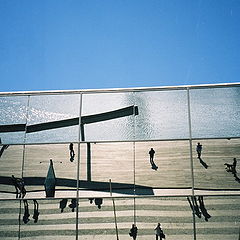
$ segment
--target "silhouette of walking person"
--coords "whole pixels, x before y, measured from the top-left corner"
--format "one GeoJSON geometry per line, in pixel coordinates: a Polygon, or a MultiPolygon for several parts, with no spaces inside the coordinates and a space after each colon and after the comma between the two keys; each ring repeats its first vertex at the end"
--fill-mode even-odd
{"type": "Polygon", "coordinates": [[[15,178],[13,174],[11,178],[16,191],[16,198],[20,198],[22,197],[23,199],[26,194],[26,190],[24,184],[24,180],[21,178],[15,178]]]}
{"type": "Polygon", "coordinates": [[[154,159],[155,151],[152,147],[149,152],[150,158],[150,163],[152,167],[152,169],[157,170],[158,168],[154,162],[154,159]]]}
{"type": "Polygon", "coordinates": [[[34,214],[33,215],[34,223],[37,223],[39,215],[39,205],[37,201],[38,200],[33,200],[34,204],[34,214]]]}
{"type": "Polygon", "coordinates": [[[197,153],[198,157],[198,159],[201,159],[202,148],[202,144],[201,146],[200,142],[198,142],[196,148],[197,153]]]}
{"type": "Polygon", "coordinates": [[[160,240],[165,239],[165,233],[164,235],[163,231],[161,227],[161,225],[159,222],[157,226],[154,230],[155,230],[156,240],[158,240],[159,237],[160,240]]]}
{"type": "Polygon", "coordinates": [[[26,224],[30,221],[29,216],[30,216],[29,211],[28,204],[27,200],[23,200],[24,204],[24,209],[23,222],[26,224]]]}
{"type": "Polygon", "coordinates": [[[136,240],[137,236],[138,229],[136,225],[134,224],[132,224],[132,228],[130,229],[129,236],[130,236],[134,239],[132,240],[136,240]]]}
{"type": "Polygon", "coordinates": [[[101,198],[95,198],[95,205],[97,205],[99,210],[100,208],[101,210],[101,206],[103,202],[103,199],[101,198]]]}
{"type": "Polygon", "coordinates": [[[71,201],[71,205],[70,203],[69,206],[72,210],[73,213],[76,207],[76,200],[74,197],[71,201]]]}
{"type": "Polygon", "coordinates": [[[154,163],[154,159],[153,161],[155,152],[153,148],[151,148],[149,152],[150,158],[150,164],[153,165],[154,163]]]}
{"type": "Polygon", "coordinates": [[[69,144],[70,156],[70,161],[73,162],[75,154],[74,151],[73,147],[73,143],[71,143],[69,144]]]}
{"type": "Polygon", "coordinates": [[[203,196],[199,196],[198,199],[200,205],[200,209],[205,219],[205,221],[208,221],[209,218],[211,218],[211,215],[209,215],[205,207],[203,199],[203,196]]]}
{"type": "Polygon", "coordinates": [[[66,209],[68,199],[63,199],[60,201],[60,205],[59,207],[61,210],[61,214],[64,210],[65,207],[66,209]]]}
{"type": "Polygon", "coordinates": [[[227,163],[223,164],[226,165],[226,169],[228,172],[232,172],[234,175],[236,173],[236,169],[237,161],[235,157],[233,160],[233,164],[229,164],[227,163]]]}
{"type": "Polygon", "coordinates": [[[187,199],[193,212],[200,218],[201,218],[201,213],[198,206],[197,201],[195,196],[190,198],[192,199],[192,203],[191,200],[189,198],[188,196],[187,199]]]}

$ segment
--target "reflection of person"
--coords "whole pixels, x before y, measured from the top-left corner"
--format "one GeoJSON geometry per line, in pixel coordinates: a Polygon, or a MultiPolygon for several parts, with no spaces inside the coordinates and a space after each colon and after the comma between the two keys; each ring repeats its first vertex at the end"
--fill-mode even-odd
{"type": "Polygon", "coordinates": [[[39,211],[38,212],[39,206],[39,205],[37,201],[38,200],[33,200],[34,204],[34,212],[33,216],[34,222],[35,223],[38,221],[39,211]]]}
{"type": "Polygon", "coordinates": [[[95,205],[97,205],[99,210],[100,208],[101,210],[101,206],[103,202],[103,199],[101,198],[95,198],[95,205]]]}
{"type": "Polygon", "coordinates": [[[197,147],[196,145],[196,149],[198,156],[199,160],[201,158],[202,146],[198,141],[197,147]]]}
{"type": "Polygon", "coordinates": [[[25,224],[29,222],[30,221],[29,216],[30,216],[29,211],[28,204],[27,200],[23,200],[24,204],[24,210],[23,221],[25,224]]]}
{"type": "Polygon", "coordinates": [[[159,222],[157,226],[154,230],[155,230],[156,240],[158,240],[158,236],[160,240],[162,240],[164,238],[165,240],[165,233],[164,235],[162,228],[161,230],[161,225],[159,222]]]}
{"type": "Polygon", "coordinates": [[[228,172],[233,172],[231,173],[236,174],[236,169],[237,161],[235,157],[233,160],[233,164],[229,164],[227,163],[223,164],[226,165],[226,168],[228,172]]]}
{"type": "Polygon", "coordinates": [[[208,221],[209,218],[211,218],[211,215],[209,215],[205,207],[204,201],[203,200],[203,196],[199,196],[198,198],[200,206],[201,211],[205,219],[205,221],[208,221]]]}
{"type": "Polygon", "coordinates": [[[26,194],[26,190],[24,184],[24,180],[21,178],[15,178],[13,174],[12,177],[12,182],[16,190],[16,198],[19,198],[17,197],[21,198],[22,197],[23,199],[26,194]]]}
{"type": "Polygon", "coordinates": [[[138,229],[135,224],[132,224],[132,228],[130,230],[129,235],[134,239],[132,240],[136,240],[137,234],[138,229]]]}
{"type": "Polygon", "coordinates": [[[76,200],[74,197],[71,201],[71,204],[69,204],[69,207],[72,208],[72,211],[73,213],[77,205],[76,204],[76,200]]]}
{"type": "Polygon", "coordinates": [[[67,203],[68,199],[62,199],[60,202],[60,206],[59,207],[61,210],[62,213],[64,209],[67,205],[67,203]]]}
{"type": "Polygon", "coordinates": [[[74,151],[73,147],[73,143],[71,143],[69,144],[70,156],[70,161],[72,162],[74,159],[75,154],[74,151]]]}
{"type": "Polygon", "coordinates": [[[154,161],[153,160],[155,152],[153,148],[151,148],[149,152],[150,157],[150,161],[151,165],[154,165],[154,161]]]}

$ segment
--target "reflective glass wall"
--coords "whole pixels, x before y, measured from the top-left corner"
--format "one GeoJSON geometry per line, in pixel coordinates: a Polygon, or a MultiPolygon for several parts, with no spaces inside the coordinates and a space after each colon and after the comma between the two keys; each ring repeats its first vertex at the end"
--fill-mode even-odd
{"type": "Polygon", "coordinates": [[[183,238],[188,239],[233,239],[239,236],[240,178],[239,160],[240,150],[240,86],[236,84],[229,85],[181,87],[87,91],[71,91],[63,93],[28,93],[0,94],[1,119],[0,128],[1,147],[0,152],[0,219],[1,223],[0,238],[7,239],[31,239],[31,235],[38,239],[52,239],[56,237],[64,239],[114,239],[118,234],[120,239],[129,239],[129,230],[134,223],[138,226],[138,239],[145,239],[155,235],[154,228],[160,222],[167,239],[183,238]]]}

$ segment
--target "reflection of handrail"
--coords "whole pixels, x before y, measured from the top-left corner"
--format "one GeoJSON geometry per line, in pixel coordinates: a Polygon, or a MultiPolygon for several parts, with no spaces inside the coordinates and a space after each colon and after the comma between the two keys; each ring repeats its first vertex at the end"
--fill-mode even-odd
{"type": "MultiPolygon", "coordinates": [[[[70,118],[72,119],[68,119],[43,123],[31,125],[26,126],[26,124],[18,124],[4,125],[0,125],[0,132],[14,132],[25,131],[25,128],[27,133],[37,132],[40,131],[53,129],[72,126],[80,124],[79,123],[79,118],[70,118]]],[[[136,106],[131,106],[120,109],[103,113],[85,116],[81,116],[81,124],[88,124],[103,121],[109,120],[122,117],[133,115],[138,115],[138,107],[136,106]]]]}

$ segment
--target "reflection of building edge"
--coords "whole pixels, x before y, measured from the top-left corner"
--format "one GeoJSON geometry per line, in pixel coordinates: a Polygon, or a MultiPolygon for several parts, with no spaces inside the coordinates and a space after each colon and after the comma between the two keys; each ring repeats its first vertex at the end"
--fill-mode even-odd
{"type": "Polygon", "coordinates": [[[44,182],[45,191],[46,193],[46,197],[53,197],[55,196],[55,192],[56,180],[55,173],[54,171],[52,159],[50,159],[50,164],[48,170],[48,172],[46,178],[44,182]]]}

